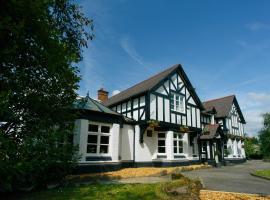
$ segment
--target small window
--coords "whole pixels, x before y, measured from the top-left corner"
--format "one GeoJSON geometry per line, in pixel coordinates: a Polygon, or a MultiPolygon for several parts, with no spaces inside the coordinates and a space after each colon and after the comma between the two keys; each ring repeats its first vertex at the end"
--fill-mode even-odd
{"type": "Polygon", "coordinates": [[[98,132],[98,125],[89,124],[88,129],[89,132],[98,132]]]}
{"type": "Polygon", "coordinates": [[[182,95],[177,94],[173,93],[171,95],[171,108],[173,111],[182,112],[180,113],[185,113],[185,97],[182,95]]]}
{"type": "Polygon", "coordinates": [[[147,130],[147,137],[152,137],[152,130],[147,130]]]}
{"type": "Polygon", "coordinates": [[[158,153],[161,154],[165,154],[166,152],[166,138],[165,140],[166,134],[164,133],[158,133],[158,153]]]}
{"type": "Polygon", "coordinates": [[[104,133],[109,133],[110,131],[110,127],[108,126],[101,126],[101,132],[104,133]]]}

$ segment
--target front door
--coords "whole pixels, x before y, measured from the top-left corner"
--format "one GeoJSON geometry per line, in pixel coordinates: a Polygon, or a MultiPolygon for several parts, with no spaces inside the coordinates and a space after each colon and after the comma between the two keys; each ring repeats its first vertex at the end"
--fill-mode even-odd
{"type": "Polygon", "coordinates": [[[207,149],[207,141],[201,141],[201,157],[203,162],[204,162],[208,160],[207,149]]]}

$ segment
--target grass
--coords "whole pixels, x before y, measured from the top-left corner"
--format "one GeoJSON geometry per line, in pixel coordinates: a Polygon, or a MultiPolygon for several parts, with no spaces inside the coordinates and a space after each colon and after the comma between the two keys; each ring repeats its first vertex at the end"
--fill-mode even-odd
{"type": "Polygon", "coordinates": [[[96,184],[86,185],[72,186],[49,190],[26,193],[19,196],[18,195],[13,199],[32,200],[38,199],[40,200],[44,200],[51,199],[49,200],[76,199],[89,200],[93,199],[108,200],[141,200],[164,199],[168,200],[177,199],[199,199],[199,192],[202,187],[199,181],[195,181],[181,176],[180,179],[175,180],[166,183],[144,184],[96,184]],[[182,187],[187,187],[186,192],[182,193],[177,193],[177,189],[182,187]]]}
{"type": "Polygon", "coordinates": [[[254,175],[269,179],[270,181],[270,169],[265,169],[267,170],[258,170],[253,173],[254,175]]]}

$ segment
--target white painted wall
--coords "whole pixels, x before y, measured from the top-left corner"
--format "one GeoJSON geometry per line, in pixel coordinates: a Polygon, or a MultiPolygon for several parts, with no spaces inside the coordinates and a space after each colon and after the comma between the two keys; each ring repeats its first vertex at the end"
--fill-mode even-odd
{"type": "Polygon", "coordinates": [[[123,127],[122,129],[121,127],[121,150],[120,157],[121,155],[121,160],[128,161],[133,160],[133,149],[134,133],[134,129],[132,125],[128,125],[124,124],[123,127]]]}
{"type": "Polygon", "coordinates": [[[144,133],[144,142],[142,143],[141,144],[139,140],[140,136],[140,129],[139,125],[136,125],[135,128],[135,152],[136,156],[135,157],[135,161],[139,162],[143,162],[152,161],[157,149],[157,143],[154,135],[153,133],[152,137],[147,137],[146,133],[144,133]]]}
{"type": "Polygon", "coordinates": [[[109,154],[111,155],[112,161],[118,161],[119,159],[119,154],[120,154],[119,150],[120,130],[120,125],[118,124],[113,124],[111,128],[110,134],[111,133],[110,139],[109,150],[110,148],[109,154]]]}

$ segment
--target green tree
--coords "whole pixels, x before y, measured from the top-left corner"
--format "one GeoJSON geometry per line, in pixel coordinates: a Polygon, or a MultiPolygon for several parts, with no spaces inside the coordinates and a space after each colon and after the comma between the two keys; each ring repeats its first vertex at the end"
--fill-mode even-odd
{"type": "Polygon", "coordinates": [[[246,137],[245,140],[244,146],[247,159],[248,158],[258,158],[260,157],[259,144],[258,139],[254,137],[246,137]]]}
{"type": "Polygon", "coordinates": [[[263,116],[264,121],[263,122],[263,127],[259,133],[260,148],[262,153],[265,159],[266,158],[270,158],[270,113],[267,113],[263,114],[263,116]]]}
{"type": "Polygon", "coordinates": [[[85,17],[78,5],[68,0],[40,0],[36,1],[30,0],[19,1],[15,0],[1,0],[0,5],[0,130],[0,191],[15,190],[21,188],[30,188],[44,186],[48,183],[59,180],[69,173],[77,159],[75,147],[71,144],[74,118],[70,111],[72,104],[76,98],[76,92],[80,78],[78,74],[78,68],[74,65],[82,59],[82,48],[87,46],[87,41],[93,38],[92,32],[93,26],[92,21],[85,17]]]}

